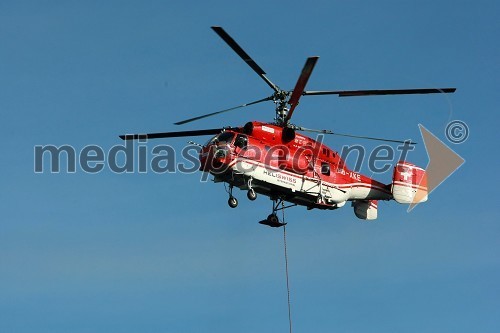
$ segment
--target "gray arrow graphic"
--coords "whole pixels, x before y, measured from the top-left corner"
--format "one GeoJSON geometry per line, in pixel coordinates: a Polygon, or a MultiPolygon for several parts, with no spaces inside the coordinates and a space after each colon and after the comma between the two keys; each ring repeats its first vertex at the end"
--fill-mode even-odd
{"type": "Polygon", "coordinates": [[[466,161],[451,149],[422,125],[418,124],[422,136],[429,159],[429,162],[426,168],[427,180],[427,187],[428,189],[426,193],[417,191],[413,201],[408,208],[408,213],[419,203],[421,198],[435,190],[438,186],[452,174],[466,161]]]}

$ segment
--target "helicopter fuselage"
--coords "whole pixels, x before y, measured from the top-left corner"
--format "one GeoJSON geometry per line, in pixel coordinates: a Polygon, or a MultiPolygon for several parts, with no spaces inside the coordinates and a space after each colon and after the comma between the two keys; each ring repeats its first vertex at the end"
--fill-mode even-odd
{"type": "Polygon", "coordinates": [[[337,152],[318,141],[282,127],[272,124],[251,121],[241,128],[226,130],[212,138],[200,151],[201,171],[208,172],[213,175],[215,182],[226,182],[231,187],[236,187],[245,190],[253,190],[258,193],[268,196],[272,199],[280,198],[289,202],[310,208],[329,209],[336,209],[345,205],[347,201],[363,201],[375,205],[377,200],[392,200],[391,187],[349,169],[337,152]]]}

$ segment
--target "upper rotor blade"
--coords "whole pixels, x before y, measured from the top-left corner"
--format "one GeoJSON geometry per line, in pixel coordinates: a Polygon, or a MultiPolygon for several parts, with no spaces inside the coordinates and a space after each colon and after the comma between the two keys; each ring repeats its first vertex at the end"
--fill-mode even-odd
{"type": "Polygon", "coordinates": [[[343,91],[304,91],[303,95],[337,95],[340,97],[369,96],[382,95],[390,95],[413,94],[419,94],[442,93],[454,93],[456,90],[456,88],[426,88],[422,89],[406,89],[372,90],[365,90],[343,91]]]}
{"type": "Polygon", "coordinates": [[[219,133],[225,129],[230,129],[230,127],[226,128],[209,129],[201,130],[184,131],[176,132],[165,132],[159,133],[137,134],[128,134],[118,136],[123,140],[142,140],[162,138],[182,137],[191,136],[213,135],[219,133]]]}
{"type": "Polygon", "coordinates": [[[223,113],[237,109],[259,103],[265,101],[272,100],[273,96],[271,96],[259,100],[244,104],[238,106],[223,110],[203,115],[188,119],[184,120],[174,123],[176,125],[180,125],[204,118],[223,113]]]}
{"type": "Polygon", "coordinates": [[[276,92],[279,92],[279,88],[266,77],[263,69],[243,50],[236,42],[223,28],[219,26],[214,26],[210,27],[240,56],[268,85],[276,92]]]}
{"type": "Polygon", "coordinates": [[[388,139],[363,136],[352,135],[339,133],[336,133],[329,130],[319,130],[306,128],[298,126],[293,127],[297,130],[302,131],[312,132],[326,134],[341,136],[355,138],[380,141],[397,143],[410,144],[418,144],[407,140],[405,141],[388,139]]]}
{"type": "Polygon", "coordinates": [[[317,61],[319,57],[315,56],[316,57],[310,57],[307,59],[305,64],[300,75],[290,98],[288,102],[291,106],[289,111],[285,119],[285,123],[289,121],[292,115],[294,110],[298,104],[299,99],[303,95],[305,87],[307,83],[317,61]]]}

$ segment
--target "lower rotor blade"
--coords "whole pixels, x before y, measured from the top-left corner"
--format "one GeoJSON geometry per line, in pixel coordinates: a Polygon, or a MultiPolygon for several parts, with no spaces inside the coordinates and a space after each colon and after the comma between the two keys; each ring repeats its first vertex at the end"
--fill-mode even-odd
{"type": "Polygon", "coordinates": [[[311,129],[298,126],[293,126],[292,128],[296,130],[308,132],[320,133],[325,134],[335,134],[332,131],[328,130],[323,130],[311,129]]]}
{"type": "Polygon", "coordinates": [[[240,108],[248,106],[262,102],[272,100],[273,96],[271,96],[259,100],[244,104],[238,106],[223,110],[203,115],[188,119],[184,120],[174,123],[176,125],[180,125],[194,121],[208,117],[227,112],[240,108]]]}
{"type": "Polygon", "coordinates": [[[333,132],[329,130],[322,130],[312,129],[296,126],[295,125],[294,129],[301,131],[311,132],[318,133],[334,135],[346,137],[357,138],[363,139],[380,141],[397,143],[412,144],[418,144],[413,142],[409,141],[394,140],[390,139],[361,136],[345,134],[337,133],[333,132]]]}
{"type": "Polygon", "coordinates": [[[364,139],[371,140],[380,141],[397,143],[410,144],[414,145],[418,143],[416,143],[411,141],[405,140],[407,141],[396,140],[381,138],[370,137],[364,136],[359,136],[346,134],[336,133],[329,133],[331,134],[339,136],[347,137],[364,139]]]}
{"type": "Polygon", "coordinates": [[[425,88],[421,89],[406,89],[372,90],[365,90],[343,91],[304,91],[303,95],[337,95],[340,97],[371,96],[380,95],[390,95],[413,94],[420,94],[443,93],[454,93],[456,90],[456,88],[425,88]]]}
{"type": "Polygon", "coordinates": [[[141,140],[163,138],[182,137],[191,136],[195,136],[212,135],[217,134],[226,129],[232,129],[229,127],[227,128],[208,129],[202,130],[183,131],[173,132],[152,133],[144,134],[128,134],[118,136],[123,140],[141,140]]]}

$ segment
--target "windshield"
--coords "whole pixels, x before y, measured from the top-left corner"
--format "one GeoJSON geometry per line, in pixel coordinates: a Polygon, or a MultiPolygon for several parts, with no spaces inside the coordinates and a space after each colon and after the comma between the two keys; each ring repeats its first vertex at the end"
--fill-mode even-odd
{"type": "Polygon", "coordinates": [[[209,140],[206,145],[209,145],[215,143],[231,143],[234,137],[234,133],[230,132],[222,132],[222,133],[209,140]]]}

